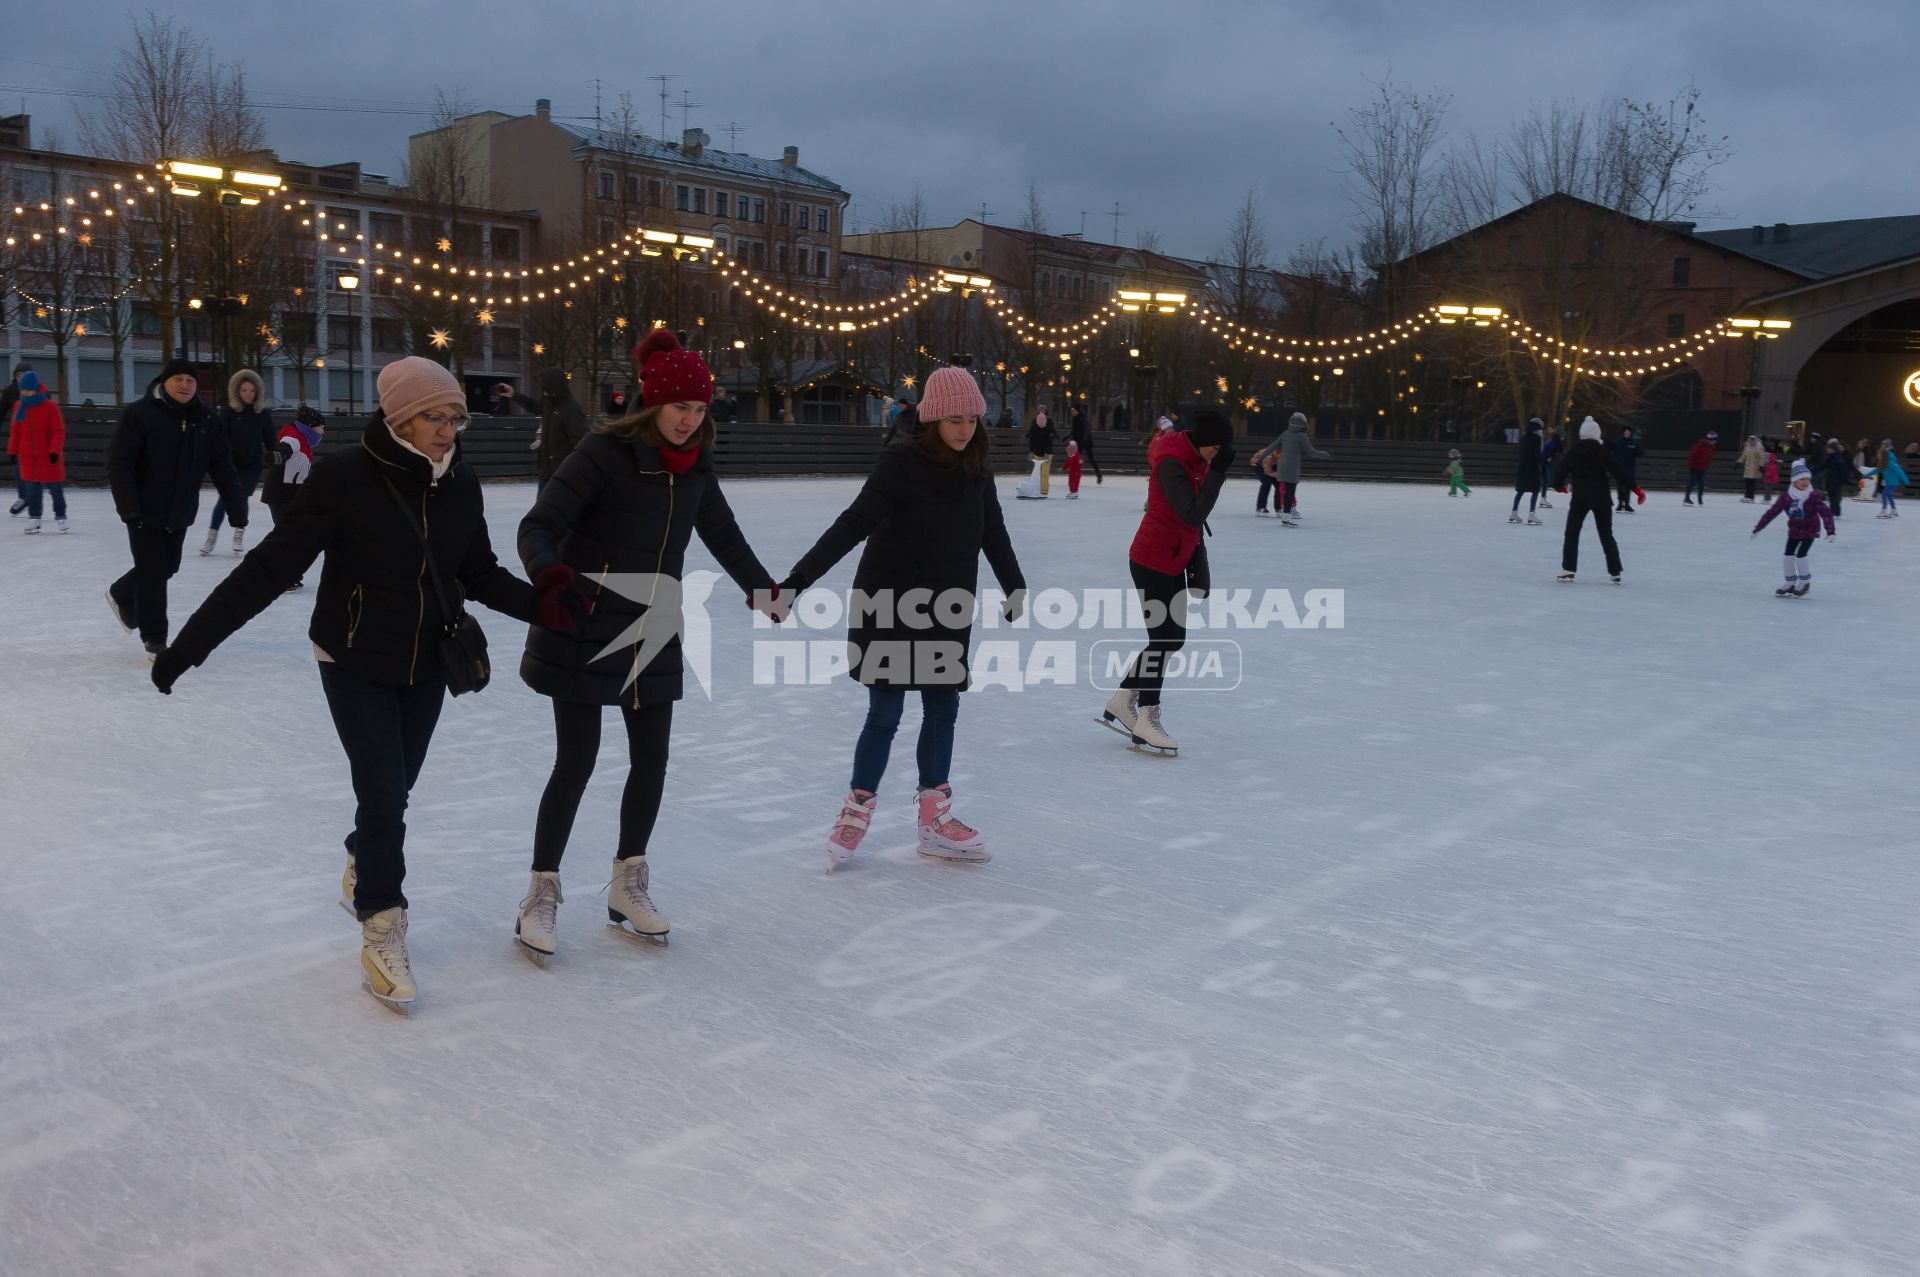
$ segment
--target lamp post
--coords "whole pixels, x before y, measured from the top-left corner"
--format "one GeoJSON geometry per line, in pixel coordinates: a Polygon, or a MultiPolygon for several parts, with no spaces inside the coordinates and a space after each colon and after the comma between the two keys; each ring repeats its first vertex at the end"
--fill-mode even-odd
{"type": "Polygon", "coordinates": [[[1751,317],[1738,317],[1729,319],[1728,324],[1740,336],[1752,339],[1747,383],[1739,392],[1743,400],[1743,434],[1751,435],[1754,431],[1754,420],[1761,389],[1758,383],[1761,363],[1760,343],[1765,340],[1776,340],[1793,325],[1791,320],[1751,317]]]}
{"type": "MultiPolygon", "coordinates": [[[[1140,348],[1129,348],[1130,358],[1146,361],[1136,364],[1136,372],[1142,380],[1149,399],[1157,368],[1152,362],[1152,334],[1150,316],[1154,314],[1168,315],[1177,312],[1187,301],[1186,293],[1135,287],[1119,289],[1117,294],[1122,312],[1137,314],[1140,348]]],[[[1130,408],[1130,417],[1137,414],[1137,407],[1130,408]]],[[[1152,427],[1147,427],[1150,438],[1153,432],[1152,427]]],[[[1154,406],[1149,401],[1148,407],[1151,412],[1154,406]]]]}
{"type": "Polygon", "coordinates": [[[347,293],[349,301],[348,349],[349,361],[349,415],[357,415],[359,410],[356,355],[359,338],[355,300],[360,280],[356,273],[347,272],[336,276],[337,285],[347,293]]]}
{"type": "MultiPolygon", "coordinates": [[[[284,182],[279,174],[263,170],[229,169],[221,165],[178,159],[162,161],[156,168],[168,175],[169,197],[195,198],[208,193],[213,194],[217,294],[207,309],[220,320],[213,341],[224,370],[230,372],[239,358],[233,320],[243,312],[248,302],[244,292],[236,294],[231,275],[236,254],[233,250],[229,209],[240,207],[257,207],[280,190],[284,182]]],[[[196,300],[189,304],[198,311],[202,304],[196,300]]]]}

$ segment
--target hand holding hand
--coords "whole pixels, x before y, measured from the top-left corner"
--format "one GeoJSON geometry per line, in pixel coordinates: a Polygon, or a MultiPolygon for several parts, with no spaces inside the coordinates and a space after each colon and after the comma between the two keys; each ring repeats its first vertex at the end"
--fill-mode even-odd
{"type": "Polygon", "coordinates": [[[747,606],[769,617],[776,625],[784,622],[791,614],[798,592],[790,587],[770,582],[767,588],[752,592],[746,599],[747,606]]]}
{"type": "Polygon", "coordinates": [[[572,568],[564,564],[553,564],[536,574],[533,584],[538,596],[538,616],[541,627],[571,637],[579,632],[588,611],[587,600],[578,588],[576,575],[572,568]]]}

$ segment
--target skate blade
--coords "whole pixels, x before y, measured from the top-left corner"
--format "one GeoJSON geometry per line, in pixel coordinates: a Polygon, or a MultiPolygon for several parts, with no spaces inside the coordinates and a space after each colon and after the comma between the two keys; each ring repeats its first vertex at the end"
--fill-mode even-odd
{"type": "Polygon", "coordinates": [[[357,913],[350,899],[342,896],[337,901],[341,908],[357,921],[357,913]]]}
{"type": "Polygon", "coordinates": [[[372,989],[370,982],[363,979],[363,989],[373,998],[388,1009],[405,1018],[410,1017],[410,1008],[414,999],[397,999],[389,996],[383,995],[372,989]]]}
{"type": "Polygon", "coordinates": [[[832,872],[852,859],[854,855],[853,851],[829,842],[825,849],[828,862],[828,872],[832,872]]]}
{"type": "Polygon", "coordinates": [[[663,947],[667,945],[669,932],[665,930],[655,933],[644,932],[635,928],[630,920],[622,918],[618,920],[610,919],[607,925],[611,929],[629,938],[648,941],[663,947]]]}
{"type": "Polygon", "coordinates": [[[984,863],[992,859],[991,853],[982,848],[971,851],[965,851],[937,847],[919,846],[916,851],[923,857],[954,863],[984,863]]]}
{"type": "Polygon", "coordinates": [[[1178,758],[1178,747],[1166,748],[1151,745],[1144,741],[1136,738],[1132,743],[1131,747],[1134,752],[1149,756],[1171,758],[1178,758]]]}
{"type": "Polygon", "coordinates": [[[1132,731],[1111,714],[1103,714],[1103,716],[1095,721],[1106,728],[1131,739],[1133,735],[1132,731]]]}
{"type": "Polygon", "coordinates": [[[520,931],[517,919],[514,937],[515,946],[538,966],[545,967],[547,960],[553,956],[552,952],[536,948],[525,940],[520,931]]]}

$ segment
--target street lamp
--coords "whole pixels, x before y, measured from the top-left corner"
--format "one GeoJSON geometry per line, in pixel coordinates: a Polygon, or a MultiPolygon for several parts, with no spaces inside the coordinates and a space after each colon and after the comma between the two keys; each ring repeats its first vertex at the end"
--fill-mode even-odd
{"type": "Polygon", "coordinates": [[[1743,433],[1753,433],[1758,398],[1762,395],[1758,380],[1760,369],[1760,343],[1764,340],[1777,340],[1785,330],[1791,329],[1792,321],[1784,319],[1766,319],[1748,316],[1731,318],[1727,322],[1737,336],[1751,338],[1747,383],[1740,388],[1739,394],[1743,400],[1743,433]]]}
{"type": "Polygon", "coordinates": [[[357,414],[358,407],[356,354],[359,338],[355,300],[360,282],[358,275],[347,271],[336,276],[337,286],[348,294],[349,302],[349,325],[348,344],[349,366],[349,415],[357,414]]]}

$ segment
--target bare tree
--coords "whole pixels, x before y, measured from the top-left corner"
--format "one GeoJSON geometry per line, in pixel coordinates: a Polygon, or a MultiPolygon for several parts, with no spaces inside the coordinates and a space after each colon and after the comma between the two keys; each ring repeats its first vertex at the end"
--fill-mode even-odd
{"type": "Polygon", "coordinates": [[[1158,228],[1141,228],[1136,234],[1136,246],[1140,251],[1157,253],[1161,250],[1162,238],[1158,228]]]}
{"type": "MultiPolygon", "coordinates": [[[[1266,301],[1271,291],[1272,278],[1265,261],[1268,250],[1256,192],[1249,188],[1229,224],[1227,241],[1217,262],[1210,263],[1211,303],[1235,323],[1251,327],[1264,325],[1268,319],[1266,301]]],[[[1228,347],[1220,350],[1214,384],[1237,423],[1244,424],[1248,400],[1255,398],[1256,354],[1228,347]]]]}
{"type": "Polygon", "coordinates": [[[1408,84],[1396,83],[1390,75],[1373,84],[1374,95],[1366,104],[1348,110],[1346,126],[1334,125],[1347,168],[1347,194],[1357,217],[1353,227],[1374,270],[1379,271],[1427,247],[1434,227],[1435,202],[1440,190],[1435,149],[1440,140],[1451,95],[1420,92],[1408,84]]]}

